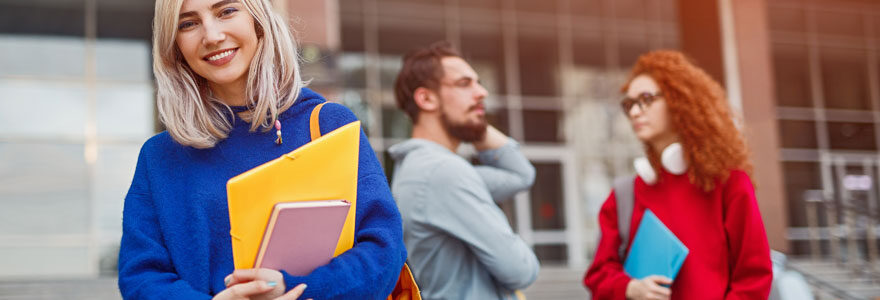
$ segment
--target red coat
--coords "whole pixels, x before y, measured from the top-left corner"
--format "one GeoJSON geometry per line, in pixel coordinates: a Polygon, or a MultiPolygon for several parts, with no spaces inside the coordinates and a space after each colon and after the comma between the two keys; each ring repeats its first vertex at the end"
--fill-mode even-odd
{"type": "MultiPolygon", "coordinates": [[[[708,193],[690,183],[687,174],[677,176],[663,171],[656,185],[650,186],[637,177],[634,187],[634,203],[629,236],[630,246],[645,209],[649,208],[689,249],[689,254],[671,288],[671,299],[768,299],[772,279],[772,269],[767,238],[751,182],[747,174],[741,171],[733,171],[727,181],[708,193]]],[[[631,278],[623,272],[622,263],[617,250],[621,242],[618,232],[616,199],[613,192],[602,206],[599,216],[601,236],[593,262],[584,277],[584,284],[592,293],[593,299],[625,299],[626,287],[631,278]]]]}

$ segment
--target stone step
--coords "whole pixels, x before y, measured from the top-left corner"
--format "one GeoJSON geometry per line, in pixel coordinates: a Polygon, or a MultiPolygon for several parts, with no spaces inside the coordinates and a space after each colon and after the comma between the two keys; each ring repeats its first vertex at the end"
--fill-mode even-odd
{"type": "Polygon", "coordinates": [[[534,283],[523,291],[528,299],[552,300],[575,299],[589,299],[589,293],[583,285],[583,277],[585,270],[579,269],[570,269],[566,267],[543,266],[539,272],[538,277],[534,283]]]}

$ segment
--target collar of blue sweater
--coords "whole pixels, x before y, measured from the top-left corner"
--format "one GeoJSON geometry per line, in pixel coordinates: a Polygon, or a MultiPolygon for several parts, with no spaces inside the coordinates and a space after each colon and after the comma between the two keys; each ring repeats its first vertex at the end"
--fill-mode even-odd
{"type": "MultiPolygon", "coordinates": [[[[315,98],[322,99],[322,96],[308,88],[302,87],[297,99],[291,107],[295,106],[298,103],[306,100],[315,98]]],[[[238,113],[247,111],[253,108],[253,105],[243,105],[241,106],[229,106],[233,113],[233,121],[242,120],[238,115],[238,113]]],[[[290,107],[287,110],[280,112],[279,119],[286,119],[287,117],[286,112],[290,112],[290,107]]]]}

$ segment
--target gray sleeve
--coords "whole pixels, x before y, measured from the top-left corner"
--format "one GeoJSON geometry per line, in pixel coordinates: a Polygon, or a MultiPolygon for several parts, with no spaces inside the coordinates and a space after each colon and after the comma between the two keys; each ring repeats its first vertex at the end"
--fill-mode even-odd
{"type": "Polygon", "coordinates": [[[505,145],[500,148],[479,152],[479,160],[484,165],[475,167],[479,175],[487,186],[492,197],[497,202],[505,201],[509,199],[519,192],[529,189],[533,184],[535,177],[535,169],[525,156],[519,150],[519,145],[514,139],[510,139],[505,145]]]}
{"type": "Polygon", "coordinates": [[[538,260],[530,248],[511,228],[504,214],[492,199],[478,175],[467,168],[473,167],[462,161],[445,164],[433,173],[436,181],[432,185],[431,199],[426,199],[433,208],[427,219],[428,223],[465,243],[480,262],[500,285],[511,290],[522,289],[531,284],[537,277],[539,268],[538,260]]]}

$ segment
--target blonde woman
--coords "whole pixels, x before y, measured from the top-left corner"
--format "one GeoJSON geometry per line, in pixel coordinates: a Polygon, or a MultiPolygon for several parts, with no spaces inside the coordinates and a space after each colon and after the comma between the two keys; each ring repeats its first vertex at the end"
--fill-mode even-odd
{"type": "MultiPolygon", "coordinates": [[[[225,185],[228,179],[290,151],[310,141],[309,116],[313,108],[325,101],[321,96],[305,88],[300,78],[296,45],[286,22],[273,11],[269,0],[157,0],[154,19],[153,53],[159,115],[168,130],[149,139],[141,149],[133,181],[125,200],[122,237],[119,258],[119,288],[125,299],[294,299],[300,298],[341,299],[382,299],[392,292],[406,257],[402,237],[400,216],[392,199],[385,176],[366,137],[362,134],[360,147],[357,205],[354,247],[306,276],[293,276],[282,271],[266,269],[234,270],[232,257],[225,185]]],[[[328,103],[321,109],[319,124],[323,134],[356,120],[351,112],[341,105],[328,103]]]]}

